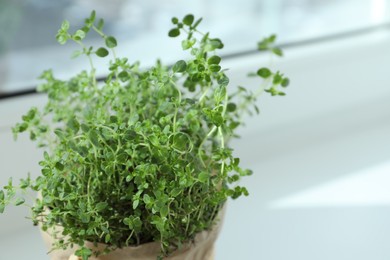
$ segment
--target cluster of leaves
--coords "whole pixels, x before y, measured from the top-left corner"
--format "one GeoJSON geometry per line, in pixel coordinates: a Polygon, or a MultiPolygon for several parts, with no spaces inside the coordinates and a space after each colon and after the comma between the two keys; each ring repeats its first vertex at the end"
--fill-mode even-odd
{"type": "MultiPolygon", "coordinates": [[[[14,128],[14,133],[29,132],[31,138],[47,149],[41,162],[42,174],[36,180],[26,179],[21,181],[19,188],[40,191],[42,198],[36,200],[32,210],[32,220],[46,230],[58,225],[64,227],[54,248],[66,248],[76,244],[83,246],[84,241],[107,243],[107,250],[154,241],[161,242],[161,258],[195,237],[196,233],[211,228],[219,211],[228,197],[237,198],[248,193],[246,189],[235,184],[243,176],[250,175],[251,171],[240,167],[240,159],[233,156],[233,150],[227,146],[228,140],[235,135],[235,130],[241,123],[241,114],[252,110],[257,96],[264,89],[273,95],[279,86],[285,87],[289,81],[279,72],[273,72],[267,68],[260,68],[257,75],[266,82],[266,87],[254,95],[242,87],[230,94],[227,90],[229,80],[220,64],[221,58],[215,52],[223,47],[222,41],[197,30],[201,20],[195,20],[193,15],[187,15],[181,20],[173,17],[172,22],[175,27],[168,33],[171,38],[184,34],[181,46],[192,54],[189,60],[179,60],[171,67],[164,66],[159,62],[148,70],[139,70],[139,63],[131,63],[125,58],[117,58],[115,53],[116,39],[103,33],[103,20],[97,21],[93,11],[82,28],[71,35],[69,31],[69,23],[65,20],[56,38],[62,45],[71,40],[82,46],[77,55],[86,55],[91,61],[92,71],[84,71],[67,81],[56,79],[50,71],[44,72],[41,77],[45,82],[38,89],[47,93],[49,99],[43,111],[32,108],[14,128]],[[108,75],[104,83],[97,82],[92,61],[93,56],[104,57],[111,53],[113,57],[110,62],[108,75]],[[84,45],[83,40],[93,30],[103,38],[104,46],[95,49],[84,45]]],[[[16,193],[11,179],[9,184],[0,191],[0,212],[8,204],[26,204],[16,193]]],[[[105,252],[94,252],[82,246],[76,254],[86,259],[93,254],[100,254],[105,252]]],[[[261,44],[262,48],[268,48],[273,41],[266,39],[261,44]]]]}

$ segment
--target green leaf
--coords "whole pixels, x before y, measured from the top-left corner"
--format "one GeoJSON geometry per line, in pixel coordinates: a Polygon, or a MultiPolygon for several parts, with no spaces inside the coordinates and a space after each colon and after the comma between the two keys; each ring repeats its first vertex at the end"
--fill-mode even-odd
{"type": "Polygon", "coordinates": [[[25,201],[25,199],[23,198],[17,198],[15,202],[13,203],[17,206],[18,206],[24,203],[25,201]]]}
{"type": "Polygon", "coordinates": [[[106,234],[105,237],[105,243],[108,244],[108,243],[111,239],[111,235],[110,234],[106,234]]]}
{"type": "Polygon", "coordinates": [[[273,47],[275,48],[272,48],[272,52],[276,55],[281,57],[282,55],[283,57],[283,53],[281,49],[277,47],[273,47]]]}
{"type": "Polygon", "coordinates": [[[60,171],[63,171],[64,169],[64,165],[62,163],[58,162],[56,162],[55,167],[57,169],[60,171]]]}
{"type": "Polygon", "coordinates": [[[219,72],[221,70],[221,66],[215,64],[211,64],[209,68],[211,72],[219,72]]]}
{"type": "Polygon", "coordinates": [[[61,44],[62,45],[66,44],[66,43],[69,38],[67,34],[68,33],[58,33],[56,36],[56,38],[57,42],[61,44]]]}
{"type": "Polygon", "coordinates": [[[100,19],[98,22],[97,27],[98,30],[102,30],[104,26],[104,19],[100,19]]]}
{"type": "Polygon", "coordinates": [[[195,39],[186,39],[182,41],[182,46],[183,50],[186,50],[190,48],[196,43],[195,39]]]}
{"type": "Polygon", "coordinates": [[[77,133],[78,132],[80,128],[80,124],[79,123],[75,117],[73,117],[68,121],[67,126],[75,133],[77,133]]]}
{"type": "Polygon", "coordinates": [[[217,81],[219,85],[222,85],[227,86],[229,83],[229,79],[224,73],[223,76],[217,81]]]}
{"type": "Polygon", "coordinates": [[[235,111],[237,107],[235,103],[228,103],[227,106],[227,111],[230,112],[234,112],[235,111]]]}
{"type": "Polygon", "coordinates": [[[191,26],[194,20],[194,16],[191,14],[186,15],[183,19],[183,23],[189,26],[191,26]]]}
{"type": "Polygon", "coordinates": [[[175,29],[171,29],[168,33],[168,36],[171,37],[176,37],[180,35],[180,30],[177,28],[173,28],[175,29]]]}
{"type": "Polygon", "coordinates": [[[76,58],[80,56],[83,52],[79,50],[76,50],[72,53],[71,58],[76,58]]]}
{"type": "Polygon", "coordinates": [[[207,60],[208,64],[214,64],[218,65],[220,63],[221,59],[221,57],[215,55],[213,56],[212,56],[207,60]]]}
{"type": "Polygon", "coordinates": [[[129,75],[127,71],[122,71],[118,74],[118,78],[123,82],[125,82],[129,79],[129,75]]]}
{"type": "Polygon", "coordinates": [[[177,132],[179,133],[176,133],[171,136],[172,142],[171,146],[172,148],[180,153],[184,153],[190,151],[192,148],[192,143],[188,134],[181,132],[177,132]]]}
{"type": "Polygon", "coordinates": [[[210,175],[210,174],[206,172],[200,172],[198,176],[198,180],[203,183],[207,183],[208,179],[209,181],[210,175]]]}
{"type": "Polygon", "coordinates": [[[178,24],[179,20],[177,19],[179,18],[173,17],[171,20],[173,24],[178,24]]]}
{"type": "Polygon", "coordinates": [[[195,28],[202,22],[202,18],[199,18],[194,24],[192,27],[195,28]]]}
{"type": "Polygon", "coordinates": [[[171,196],[175,197],[179,195],[182,191],[182,189],[180,188],[174,188],[171,192],[171,196]]]}
{"type": "Polygon", "coordinates": [[[283,78],[281,74],[278,72],[274,75],[273,80],[273,84],[277,85],[282,83],[283,78]]]}
{"type": "Polygon", "coordinates": [[[85,133],[89,132],[90,128],[89,126],[85,124],[81,124],[81,126],[80,126],[83,132],[85,133]]]}
{"type": "Polygon", "coordinates": [[[144,194],[143,199],[143,200],[145,204],[149,204],[151,201],[151,199],[149,195],[148,194],[144,194]]]}
{"type": "Polygon", "coordinates": [[[90,215],[86,213],[81,213],[80,216],[80,220],[81,218],[82,223],[89,223],[90,221],[90,215]]]}
{"type": "Polygon", "coordinates": [[[83,247],[81,248],[77,250],[76,249],[75,255],[81,257],[82,259],[83,260],[88,260],[91,255],[92,257],[92,252],[89,248],[83,247]]]}
{"type": "Polygon", "coordinates": [[[282,82],[281,83],[282,88],[283,87],[287,87],[289,84],[289,78],[283,78],[282,82]]]}
{"type": "Polygon", "coordinates": [[[69,21],[65,20],[64,20],[61,25],[61,30],[66,31],[68,31],[70,26],[69,21]]]}
{"type": "Polygon", "coordinates": [[[180,60],[176,62],[172,68],[173,72],[177,73],[181,73],[185,71],[187,67],[187,65],[185,61],[184,60],[180,60]]]}
{"type": "Polygon", "coordinates": [[[77,30],[75,34],[73,35],[73,39],[76,41],[80,41],[85,38],[86,35],[84,31],[82,30],[77,30]]]}
{"type": "Polygon", "coordinates": [[[1,201],[0,203],[0,214],[4,213],[5,207],[5,206],[1,201]]]}
{"type": "Polygon", "coordinates": [[[5,196],[5,194],[3,190],[0,190],[0,201],[4,200],[5,196]]]}
{"type": "Polygon", "coordinates": [[[210,39],[210,43],[214,50],[215,49],[221,49],[225,46],[224,45],[220,39],[216,38],[214,39],[210,39]]]}
{"type": "Polygon", "coordinates": [[[92,10],[90,15],[89,20],[93,23],[95,21],[96,15],[96,11],[94,10],[92,10]]]}
{"type": "Polygon", "coordinates": [[[117,46],[117,41],[113,36],[109,36],[105,38],[105,43],[108,48],[113,48],[117,46]]]}
{"type": "Polygon", "coordinates": [[[165,205],[161,207],[160,210],[161,217],[165,217],[169,214],[168,213],[169,210],[167,205],[165,205]]]}
{"type": "Polygon", "coordinates": [[[226,90],[226,86],[224,85],[220,85],[215,89],[214,94],[214,99],[216,103],[217,104],[221,103],[225,98],[227,93],[226,90]]]}
{"type": "Polygon", "coordinates": [[[100,48],[95,52],[97,56],[101,57],[105,57],[109,54],[108,50],[102,47],[100,48]]]}
{"type": "Polygon", "coordinates": [[[56,135],[62,140],[66,139],[66,136],[63,130],[59,129],[55,129],[54,131],[55,135],[56,135]]]}
{"type": "Polygon", "coordinates": [[[96,204],[95,207],[97,211],[101,211],[107,208],[108,204],[107,202],[100,202],[96,204]]]}
{"type": "Polygon", "coordinates": [[[141,217],[135,217],[132,221],[133,229],[137,232],[139,232],[141,230],[143,222],[142,224],[142,222],[140,218],[141,217]]]}
{"type": "Polygon", "coordinates": [[[160,218],[160,217],[155,215],[155,216],[152,217],[152,225],[153,223],[160,232],[164,232],[165,227],[165,223],[164,219],[160,218]]]}
{"type": "Polygon", "coordinates": [[[257,75],[258,75],[263,78],[267,78],[271,76],[272,74],[272,73],[269,69],[264,67],[265,68],[261,68],[257,71],[257,75]]]}
{"type": "Polygon", "coordinates": [[[140,201],[138,200],[140,199],[137,199],[133,201],[133,209],[136,209],[138,206],[140,201]]]}

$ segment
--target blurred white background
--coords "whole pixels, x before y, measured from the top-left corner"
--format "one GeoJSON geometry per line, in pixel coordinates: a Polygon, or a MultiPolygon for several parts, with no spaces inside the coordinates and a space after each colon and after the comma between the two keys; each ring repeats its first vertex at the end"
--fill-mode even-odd
{"type": "MultiPolygon", "coordinates": [[[[169,64],[181,56],[180,42],[166,37],[171,16],[181,16],[190,12],[204,17],[203,29],[225,41],[224,55],[241,54],[224,60],[224,67],[230,68],[231,86],[242,85],[255,88],[257,83],[246,77],[246,73],[269,61],[264,55],[250,54],[259,39],[271,33],[278,33],[279,43],[285,45],[285,57],[274,61],[274,65],[291,78],[286,97],[272,98],[264,95],[259,101],[260,117],[248,118],[246,127],[241,130],[242,138],[231,143],[245,166],[253,169],[254,175],[243,180],[242,184],[249,186],[250,196],[229,203],[223,230],[218,241],[216,260],[255,259],[280,260],[381,260],[390,259],[388,244],[390,237],[390,114],[390,29],[389,20],[390,0],[328,0],[198,1],[186,2],[174,0],[164,2],[119,0],[114,1],[70,0],[65,1],[33,0],[0,0],[0,29],[7,34],[0,34],[0,93],[5,94],[35,86],[38,74],[44,69],[53,68],[56,74],[64,78],[87,66],[83,59],[69,60],[73,45],[65,47],[56,45],[54,35],[63,18],[79,24],[92,8],[107,20],[107,30],[118,38],[120,46],[119,53],[150,66],[158,56],[169,64]]],[[[35,176],[39,174],[38,160],[42,154],[24,136],[14,143],[10,128],[31,105],[41,106],[46,97],[36,94],[25,96],[0,99],[0,183],[1,187],[12,175],[16,180],[30,171],[35,176]]],[[[6,214],[0,216],[0,259],[46,259],[45,251],[37,230],[22,216],[29,216],[25,209],[11,208],[6,214]]]]}

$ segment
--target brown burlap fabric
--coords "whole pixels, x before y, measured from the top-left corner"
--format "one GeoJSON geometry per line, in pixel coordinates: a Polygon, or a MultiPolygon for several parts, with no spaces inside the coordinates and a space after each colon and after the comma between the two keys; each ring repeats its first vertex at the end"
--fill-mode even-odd
{"type": "MultiPolygon", "coordinates": [[[[217,238],[222,225],[222,222],[225,209],[224,207],[217,217],[218,221],[216,225],[211,230],[198,233],[192,242],[184,245],[178,250],[177,250],[168,257],[164,259],[168,260],[214,260],[214,244],[217,238]]],[[[131,247],[127,247],[113,251],[107,255],[103,255],[98,257],[90,258],[92,260],[155,260],[160,251],[160,243],[156,242],[152,242],[150,243],[146,243],[139,246],[131,247]]],[[[75,260],[79,259],[72,254],[79,248],[75,247],[74,248],[65,250],[55,250],[50,253],[49,254],[51,260],[75,260]]],[[[43,238],[48,249],[50,249],[53,243],[53,237],[47,232],[41,231],[43,238]]],[[[85,245],[92,249],[97,248],[91,243],[86,241],[85,245]]],[[[98,244],[97,249],[103,249],[105,248],[104,244],[98,244]]],[[[57,227],[55,231],[61,231],[61,227],[57,227]]]]}

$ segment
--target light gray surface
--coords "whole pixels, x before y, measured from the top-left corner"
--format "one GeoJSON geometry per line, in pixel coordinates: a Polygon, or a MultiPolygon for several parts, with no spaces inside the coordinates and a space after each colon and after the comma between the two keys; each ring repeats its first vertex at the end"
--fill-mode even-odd
{"type": "MultiPolygon", "coordinates": [[[[360,191],[352,188],[354,178],[364,170],[373,174],[366,177],[372,179],[362,191],[367,193],[367,198],[379,192],[385,182],[390,183],[390,168],[381,175],[374,174],[374,169],[390,160],[390,82],[388,71],[390,59],[389,35],[383,31],[368,36],[286,50],[286,58],[280,61],[280,65],[293,82],[286,98],[265,98],[260,101],[261,116],[248,122],[247,127],[241,131],[243,138],[232,143],[245,166],[254,169],[254,175],[242,180],[242,184],[247,185],[251,195],[229,203],[223,230],[217,244],[217,260],[254,259],[281,260],[289,259],[294,260],[380,260],[390,259],[388,244],[390,237],[390,226],[388,222],[390,215],[390,197],[383,193],[382,200],[352,201],[348,198],[361,196],[360,191]],[[338,193],[340,203],[336,203],[332,192],[338,193]]],[[[25,137],[15,144],[10,138],[9,126],[32,104],[39,105],[44,98],[34,96],[0,103],[0,184],[7,180],[10,174],[18,178],[30,170],[35,176],[39,171],[36,163],[40,155],[25,137]]],[[[44,259],[45,250],[38,233],[23,217],[25,213],[12,208],[7,215],[0,216],[0,259],[44,259]]],[[[224,63],[231,68],[232,82],[242,81],[237,74],[254,67],[257,61],[263,62],[264,58],[250,56],[224,63]]]]}

